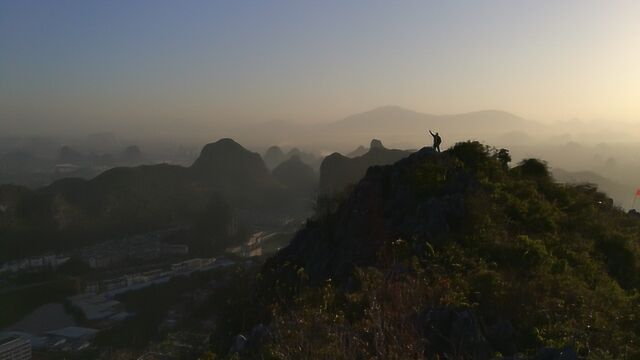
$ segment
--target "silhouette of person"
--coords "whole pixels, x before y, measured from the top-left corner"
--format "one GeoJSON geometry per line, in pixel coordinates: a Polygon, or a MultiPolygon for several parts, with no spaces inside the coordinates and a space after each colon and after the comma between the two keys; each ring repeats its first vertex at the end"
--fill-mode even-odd
{"type": "Polygon", "coordinates": [[[433,149],[438,152],[442,151],[439,149],[442,142],[441,136],[440,138],[438,131],[434,134],[430,129],[429,132],[433,138],[433,149]]]}

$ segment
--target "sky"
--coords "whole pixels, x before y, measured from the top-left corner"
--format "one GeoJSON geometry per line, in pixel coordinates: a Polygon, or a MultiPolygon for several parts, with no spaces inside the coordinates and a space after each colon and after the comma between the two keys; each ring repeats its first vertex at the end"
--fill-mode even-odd
{"type": "Polygon", "coordinates": [[[383,105],[398,105],[423,113],[456,113],[497,108],[540,121],[588,119],[640,121],[640,1],[568,0],[564,1],[454,0],[443,1],[245,0],[173,1],[158,0],[70,1],[0,0],[0,131],[11,133],[115,130],[135,126],[141,129],[160,129],[167,125],[209,124],[285,119],[303,123],[330,121],[383,105]]]}

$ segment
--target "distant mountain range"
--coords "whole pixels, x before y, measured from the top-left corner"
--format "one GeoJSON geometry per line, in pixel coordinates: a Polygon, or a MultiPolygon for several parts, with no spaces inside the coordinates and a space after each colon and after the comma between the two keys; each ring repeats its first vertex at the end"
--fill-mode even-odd
{"type": "Polygon", "coordinates": [[[191,167],[162,164],[133,167],[121,167],[110,169],[90,180],[68,178],[57,181],[48,186],[35,190],[13,185],[0,185],[0,257],[26,254],[39,251],[60,249],[72,245],[87,244],[101,239],[174,226],[188,225],[200,217],[213,200],[227,202],[240,214],[247,213],[246,219],[264,220],[266,214],[277,216],[285,210],[296,195],[272,176],[266,167],[260,155],[249,151],[231,139],[223,139],[203,147],[201,154],[191,167]]]}
{"type": "Polygon", "coordinates": [[[273,169],[282,163],[294,157],[296,157],[304,163],[316,169],[319,167],[322,158],[312,153],[305,152],[296,147],[292,148],[286,153],[285,153],[280,146],[271,146],[264,152],[263,159],[266,165],[269,169],[273,169]]]}
{"type": "Polygon", "coordinates": [[[622,184],[591,171],[568,171],[561,169],[553,169],[553,176],[557,181],[570,184],[592,184],[597,186],[599,190],[605,193],[614,200],[616,204],[625,208],[630,207],[635,190],[632,186],[626,184],[622,184]]]}
{"type": "Polygon", "coordinates": [[[533,131],[540,128],[540,124],[504,111],[488,110],[457,114],[440,115],[421,113],[397,106],[383,106],[372,110],[352,115],[334,122],[310,125],[304,125],[283,121],[258,123],[238,130],[242,132],[242,138],[259,143],[286,143],[295,138],[297,142],[316,145],[329,144],[342,145],[365,141],[372,138],[382,138],[387,142],[394,144],[404,144],[408,147],[414,147],[410,144],[430,143],[431,139],[427,132],[430,129],[440,132],[443,136],[446,145],[451,145],[454,140],[495,138],[507,132],[520,131],[533,131]]]}
{"type": "Polygon", "coordinates": [[[414,132],[418,129],[429,127],[435,130],[450,131],[479,131],[486,132],[487,128],[499,129],[502,131],[520,129],[534,124],[534,123],[507,112],[496,110],[486,110],[460,114],[440,115],[421,113],[396,106],[386,106],[350,116],[328,125],[327,128],[337,131],[362,132],[377,131],[388,133],[401,133],[414,132]]]}

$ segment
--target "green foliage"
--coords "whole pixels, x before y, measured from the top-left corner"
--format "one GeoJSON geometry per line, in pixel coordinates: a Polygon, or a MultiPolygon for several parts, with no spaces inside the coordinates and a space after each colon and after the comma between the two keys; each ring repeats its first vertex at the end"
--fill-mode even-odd
{"type": "Polygon", "coordinates": [[[465,166],[475,172],[482,169],[488,165],[490,161],[489,152],[490,154],[490,148],[477,141],[469,141],[458,143],[447,151],[464,163],[465,166]]]}
{"type": "Polygon", "coordinates": [[[456,144],[446,152],[462,162],[465,169],[479,181],[483,183],[489,182],[497,180],[505,175],[505,171],[508,170],[508,163],[512,160],[508,150],[504,149],[499,150],[488,146],[476,141],[461,142],[456,144]]]}
{"type": "Polygon", "coordinates": [[[413,175],[414,184],[416,185],[419,196],[429,196],[438,194],[442,192],[446,183],[450,171],[452,171],[451,166],[447,166],[446,164],[433,161],[425,161],[421,166],[417,167],[413,175]]]}
{"type": "Polygon", "coordinates": [[[630,288],[634,288],[638,286],[638,274],[639,270],[638,260],[637,241],[634,248],[633,241],[621,234],[614,234],[607,238],[601,238],[596,241],[596,248],[604,257],[609,273],[620,282],[623,287],[630,288]]]}
{"type": "Polygon", "coordinates": [[[507,149],[501,148],[503,149],[499,149],[495,155],[496,158],[505,170],[508,169],[508,165],[512,160],[509,150],[507,149]]]}
{"type": "MultiPolygon", "coordinates": [[[[390,231],[366,266],[356,267],[347,281],[339,282],[328,279],[318,287],[309,285],[305,268],[290,255],[285,262],[271,264],[272,279],[263,278],[271,315],[273,336],[258,355],[264,358],[348,359],[460,358],[473,358],[463,347],[447,354],[433,349],[420,331],[419,315],[438,307],[472,311],[486,327],[506,320],[514,327],[512,343],[517,351],[532,355],[541,347],[572,347],[584,359],[640,359],[640,295],[640,220],[612,206],[607,197],[590,186],[572,186],[554,183],[544,162],[530,158],[509,170],[509,151],[492,149],[477,142],[464,142],[441,154],[426,156],[413,163],[402,189],[421,201],[435,199],[443,202],[460,194],[464,208],[455,220],[448,220],[452,230],[437,239],[417,232],[415,237],[404,227],[402,238],[390,231]]],[[[390,194],[395,211],[410,219],[416,209],[397,202],[396,194],[390,194]]],[[[319,216],[314,224],[331,236],[338,222],[319,216]]],[[[509,357],[514,352],[492,343],[495,351],[509,357]]],[[[329,259],[312,259],[304,265],[309,269],[329,259]]],[[[334,241],[336,256],[344,256],[340,243],[334,241]]],[[[375,199],[377,205],[391,200],[375,199]]],[[[305,244],[314,251],[314,245],[305,244]]]]}
{"type": "Polygon", "coordinates": [[[457,300],[455,294],[461,294],[451,280],[433,272],[427,278],[424,269],[415,274],[394,279],[386,277],[384,272],[374,268],[358,268],[353,275],[359,289],[345,293],[341,291],[330,281],[319,287],[304,289],[297,298],[295,305],[285,308],[275,308],[272,325],[272,341],[265,347],[263,357],[276,359],[397,359],[420,358],[425,354],[426,345],[412,319],[418,309],[447,305],[457,300]]]}
{"type": "Polygon", "coordinates": [[[546,162],[541,161],[537,159],[526,159],[521,161],[516,170],[520,172],[522,176],[540,179],[546,179],[550,178],[550,173],[547,166],[546,162]]]}

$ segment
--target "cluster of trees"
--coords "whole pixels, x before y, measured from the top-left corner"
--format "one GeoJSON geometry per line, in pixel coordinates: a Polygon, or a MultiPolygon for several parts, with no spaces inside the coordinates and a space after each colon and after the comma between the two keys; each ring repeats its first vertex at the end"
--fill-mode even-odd
{"type": "MultiPolygon", "coordinates": [[[[257,323],[269,323],[269,336],[239,355],[246,358],[375,359],[431,358],[486,359],[513,355],[518,352],[532,356],[544,349],[548,355],[559,351],[590,359],[631,359],[640,357],[640,328],[638,324],[640,275],[640,219],[614,206],[608,198],[590,185],[575,186],[555,183],[544,161],[529,159],[509,168],[509,151],[492,149],[476,142],[464,142],[439,155],[413,159],[404,169],[399,163],[385,170],[392,174],[408,172],[407,178],[412,180],[399,186],[420,203],[453,198],[451,189],[464,181],[462,217],[447,220],[449,230],[439,237],[413,236],[395,237],[394,229],[365,265],[355,261],[347,277],[314,276],[311,270],[331,261],[318,255],[312,262],[305,260],[303,247],[294,241],[288,257],[270,260],[257,280],[243,284],[237,299],[228,300],[217,336],[228,341],[236,333],[248,334],[257,323]]],[[[325,236],[319,239],[307,238],[308,248],[317,249],[341,231],[334,217],[364,194],[356,187],[346,201],[309,223],[303,234],[318,228],[325,236]]],[[[383,203],[395,199],[396,183],[376,200],[383,203]]],[[[396,211],[408,216],[417,208],[395,203],[396,211]]],[[[223,357],[229,351],[227,341],[215,351],[223,357]]],[[[336,256],[345,248],[343,243],[333,243],[336,256]]]]}

